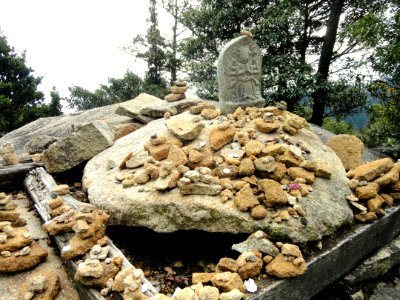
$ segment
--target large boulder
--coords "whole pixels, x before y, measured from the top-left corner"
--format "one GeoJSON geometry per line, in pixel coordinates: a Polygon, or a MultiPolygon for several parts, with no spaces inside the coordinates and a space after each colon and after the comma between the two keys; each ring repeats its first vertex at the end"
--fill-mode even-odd
{"type": "MultiPolygon", "coordinates": [[[[113,126],[118,126],[127,123],[131,123],[132,119],[128,117],[115,114],[115,111],[119,104],[115,104],[78,112],[77,112],[60,116],[41,118],[34,121],[5,135],[0,138],[0,145],[10,142],[14,145],[19,156],[30,150],[28,142],[34,142],[37,147],[37,143],[35,137],[44,136],[56,138],[66,138],[71,132],[85,123],[91,122],[95,120],[102,120],[106,121],[113,126]]],[[[49,144],[40,147],[40,150],[44,150],[49,144]]]]}
{"type": "MultiPolygon", "coordinates": [[[[213,168],[211,176],[204,170],[186,172],[176,188],[176,172],[171,172],[170,163],[159,174],[155,171],[161,162],[146,163],[142,166],[135,169],[126,169],[123,162],[132,156],[142,153],[145,146],[153,151],[166,148],[168,143],[160,137],[169,135],[165,119],[159,119],[116,141],[113,146],[100,153],[89,161],[84,169],[83,184],[88,193],[90,202],[109,213],[111,225],[138,226],[148,227],[158,232],[169,232],[194,229],[212,232],[251,233],[261,229],[273,238],[298,242],[318,240],[324,236],[334,233],[337,228],[352,222],[353,216],[345,198],[351,192],[347,184],[346,172],[336,154],[320,140],[310,127],[304,127],[305,123],[292,114],[271,109],[276,115],[272,116],[279,125],[291,123],[294,127],[287,129],[295,135],[290,136],[280,130],[272,134],[265,134],[257,131],[253,121],[237,122],[230,120],[230,124],[237,124],[238,132],[232,144],[228,143],[220,150],[212,151],[208,146],[210,131],[217,126],[222,131],[230,126],[225,115],[213,120],[200,119],[205,126],[197,138],[183,149],[188,155],[190,169],[203,165],[209,166],[209,156],[221,166],[213,168]],[[322,160],[331,173],[330,179],[316,177],[310,193],[303,193],[305,184],[293,184],[292,189],[299,189],[278,207],[266,208],[261,199],[265,190],[258,190],[257,198],[265,211],[265,218],[258,220],[252,218],[248,211],[240,211],[235,205],[232,192],[225,190],[219,195],[182,195],[178,186],[194,187],[205,186],[218,186],[214,179],[220,177],[220,184],[229,189],[229,180],[238,175],[238,164],[241,158],[236,154],[228,155],[224,158],[232,164],[225,168],[220,151],[241,147],[239,143],[249,139],[255,139],[263,144],[279,141],[287,151],[279,156],[276,170],[267,178],[276,178],[286,187],[284,163],[288,166],[301,166],[301,155],[308,161],[322,160]],[[157,189],[161,179],[169,183],[169,188],[162,191],[157,189]],[[116,167],[110,169],[110,160],[115,163],[116,167]],[[242,136],[246,131],[250,133],[248,137],[242,136]],[[283,165],[283,175],[279,173],[283,165]],[[155,180],[158,175],[163,178],[155,180]],[[301,145],[301,150],[296,145],[301,145]]],[[[236,179],[237,192],[247,183],[236,179]]],[[[249,155],[263,156],[262,149],[249,155]]],[[[254,178],[250,177],[246,180],[254,187],[254,178]]],[[[171,118],[186,116],[190,113],[186,112],[171,118]]],[[[185,167],[181,167],[179,172],[184,172],[185,167]]],[[[269,111],[267,117],[272,118],[269,111]]],[[[253,111],[254,116],[259,112],[253,111]]]]}
{"type": "Polygon", "coordinates": [[[70,169],[83,162],[88,160],[113,144],[115,132],[108,124],[107,122],[101,121],[94,121],[83,125],[79,131],[71,134],[64,139],[52,144],[43,154],[45,167],[49,173],[59,173],[70,169]]]}

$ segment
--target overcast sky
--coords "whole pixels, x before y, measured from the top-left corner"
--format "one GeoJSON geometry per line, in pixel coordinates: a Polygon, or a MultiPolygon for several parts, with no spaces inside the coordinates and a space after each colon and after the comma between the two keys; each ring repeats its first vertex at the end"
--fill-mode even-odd
{"type": "MultiPolygon", "coordinates": [[[[68,96],[68,86],[77,85],[92,90],[107,82],[108,77],[122,78],[127,69],[142,75],[145,68],[145,63],[136,62],[133,56],[124,52],[121,48],[130,43],[135,35],[141,33],[146,34],[146,19],[148,15],[148,0],[8,0],[0,0],[0,28],[8,39],[9,45],[14,47],[19,54],[26,49],[27,65],[35,71],[35,76],[43,76],[42,83],[39,87],[48,99],[51,88],[55,86],[62,96],[68,96]]],[[[160,23],[168,22],[160,10],[160,23]]]]}

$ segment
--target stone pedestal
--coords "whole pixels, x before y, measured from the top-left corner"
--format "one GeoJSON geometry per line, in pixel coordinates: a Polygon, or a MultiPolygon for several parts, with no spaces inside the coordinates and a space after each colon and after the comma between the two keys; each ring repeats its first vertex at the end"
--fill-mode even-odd
{"type": "Polygon", "coordinates": [[[247,36],[241,36],[227,43],[219,55],[217,69],[218,77],[219,97],[221,112],[226,114],[234,112],[237,107],[261,107],[265,106],[265,100],[261,95],[261,84],[262,58],[260,49],[254,41],[247,36]]]}

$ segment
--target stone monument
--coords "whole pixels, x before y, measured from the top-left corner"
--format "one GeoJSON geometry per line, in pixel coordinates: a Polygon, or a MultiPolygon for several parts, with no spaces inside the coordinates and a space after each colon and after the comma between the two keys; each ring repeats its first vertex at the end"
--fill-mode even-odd
{"type": "Polygon", "coordinates": [[[220,108],[223,113],[233,113],[237,107],[261,107],[265,106],[265,100],[261,95],[261,83],[260,85],[262,59],[260,50],[256,43],[251,38],[246,35],[242,35],[226,44],[219,56],[217,68],[219,93],[220,108]]]}

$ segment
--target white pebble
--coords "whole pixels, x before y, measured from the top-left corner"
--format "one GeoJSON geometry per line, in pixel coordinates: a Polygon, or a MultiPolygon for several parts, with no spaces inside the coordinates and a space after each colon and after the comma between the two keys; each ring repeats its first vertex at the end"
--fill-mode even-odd
{"type": "Polygon", "coordinates": [[[231,172],[232,171],[228,168],[224,168],[223,171],[224,174],[230,174],[231,172]]]}
{"type": "Polygon", "coordinates": [[[248,292],[253,293],[257,291],[257,286],[252,278],[250,278],[244,281],[244,283],[245,287],[248,292]]]}

